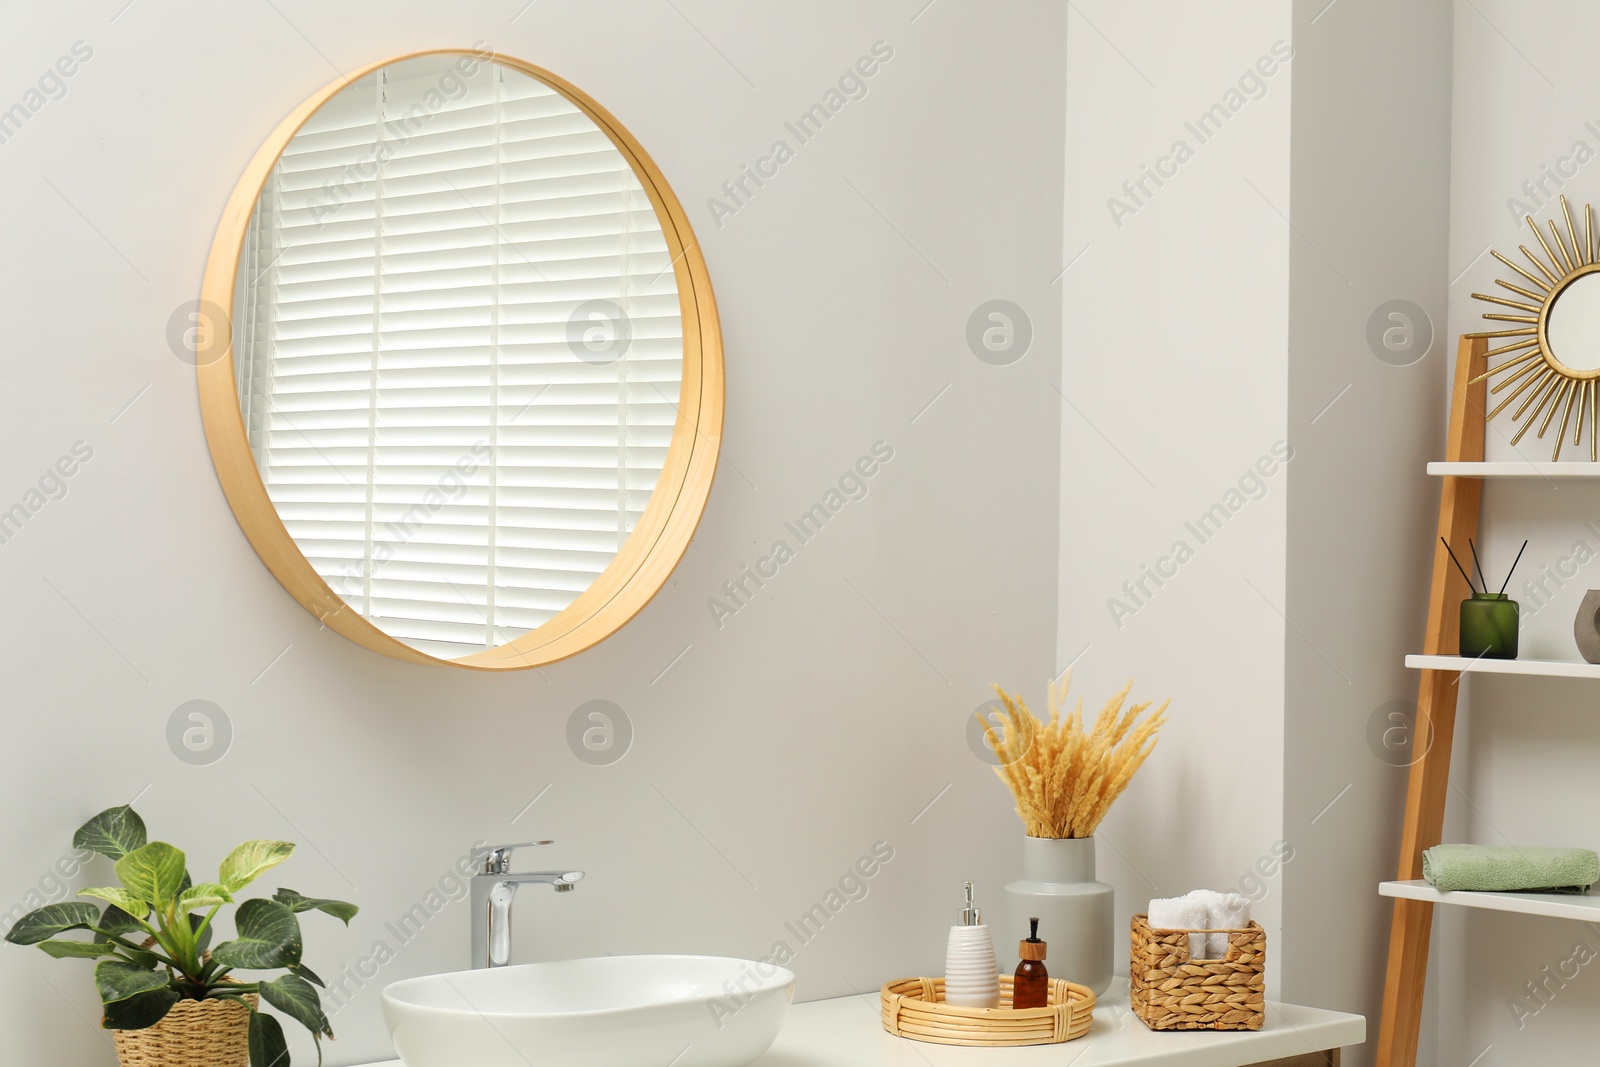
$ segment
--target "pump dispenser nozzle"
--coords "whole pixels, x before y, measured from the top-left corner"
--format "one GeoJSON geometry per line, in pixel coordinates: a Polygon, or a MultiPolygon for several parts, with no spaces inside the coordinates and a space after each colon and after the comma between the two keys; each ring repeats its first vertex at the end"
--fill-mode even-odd
{"type": "Polygon", "coordinates": [[[969,880],[964,883],[965,897],[965,906],[962,912],[962,926],[968,926],[981,925],[981,911],[974,905],[974,891],[973,882],[969,880]]]}

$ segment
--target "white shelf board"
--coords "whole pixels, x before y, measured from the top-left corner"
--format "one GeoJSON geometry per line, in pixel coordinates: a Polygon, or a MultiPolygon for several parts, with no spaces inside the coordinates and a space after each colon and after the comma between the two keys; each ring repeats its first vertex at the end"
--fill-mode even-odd
{"type": "Polygon", "coordinates": [[[1600,479],[1600,463],[1582,461],[1564,462],[1501,461],[1497,462],[1428,462],[1428,475],[1485,478],[1569,479],[1600,479]]]}
{"type": "Polygon", "coordinates": [[[1408,668],[1465,672],[1527,675],[1551,677],[1600,678],[1600,665],[1581,662],[1521,659],[1514,660],[1475,658],[1447,655],[1407,655],[1404,662],[1408,668]]]}
{"type": "MultiPolygon", "coordinates": [[[[1231,1067],[1299,1058],[1310,1052],[1359,1045],[1367,1038],[1363,1016],[1268,1001],[1261,1031],[1150,1031],[1128,1010],[1127,979],[1116,978],[1107,994],[1097,1000],[1089,1033],[1067,1046],[1051,1045],[996,1049],[952,1047],[893,1037],[882,1029],[880,1000],[878,992],[793,1005],[773,1046],[752,1067],[958,1067],[1001,1063],[1016,1067],[1060,1067],[1081,1061],[1087,1067],[1231,1067]]],[[[397,1061],[372,1067],[404,1067],[397,1061]]]]}
{"type": "Polygon", "coordinates": [[[1382,882],[1379,888],[1380,894],[1384,896],[1483,909],[1594,922],[1600,920],[1600,893],[1571,894],[1510,892],[1498,893],[1464,891],[1440,892],[1423,880],[1382,882]]]}

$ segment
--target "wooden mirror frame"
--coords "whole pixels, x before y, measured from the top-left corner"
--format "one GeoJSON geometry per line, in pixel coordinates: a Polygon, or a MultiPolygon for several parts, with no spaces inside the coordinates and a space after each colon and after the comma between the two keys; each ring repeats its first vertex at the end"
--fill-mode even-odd
{"type": "Polygon", "coordinates": [[[363,647],[408,662],[490,670],[530,669],[564,659],[596,645],[631,620],[661,589],[690,543],[704,510],[714,478],[724,415],[725,385],[720,325],[708,270],[682,206],[653,160],[613,115],[569,82],[535,65],[484,49],[438,49],[405,54],[373,63],[320,89],[283,119],[251,159],[227,203],[210,250],[201,289],[200,325],[221,313],[221,321],[209,323],[210,347],[196,353],[198,389],[205,434],[218,477],[239,525],[265,565],[292,596],[325,625],[363,647]],[[655,209],[672,258],[683,325],[683,365],[677,420],[662,472],[638,525],[606,568],[582,594],[549,621],[506,644],[451,660],[430,656],[388,635],[347,605],[317,573],[288,532],[271,501],[251,451],[240,408],[232,348],[232,313],[238,268],[248,225],[261,191],[279,157],[309,117],[341,90],[385,66],[428,55],[460,55],[501,64],[550,86],[580,109],[602,130],[629,163],[655,209]]]}

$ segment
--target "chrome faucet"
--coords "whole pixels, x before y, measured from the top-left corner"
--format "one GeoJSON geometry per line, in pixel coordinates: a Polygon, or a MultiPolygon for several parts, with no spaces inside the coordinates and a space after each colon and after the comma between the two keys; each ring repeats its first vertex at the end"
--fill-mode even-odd
{"type": "Polygon", "coordinates": [[[477,969],[504,966],[511,961],[511,908],[518,888],[526,883],[549,884],[556,892],[570,892],[584,876],[583,871],[512,873],[509,867],[514,849],[550,845],[551,840],[488,847],[484,852],[482,869],[471,881],[472,932],[471,967],[477,969]]]}

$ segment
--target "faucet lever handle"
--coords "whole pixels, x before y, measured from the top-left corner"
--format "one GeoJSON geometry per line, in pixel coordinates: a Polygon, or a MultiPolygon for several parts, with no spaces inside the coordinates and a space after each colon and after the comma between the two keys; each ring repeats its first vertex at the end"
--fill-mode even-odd
{"type": "Polygon", "coordinates": [[[551,840],[534,841],[490,846],[483,849],[483,874],[509,874],[512,854],[517,849],[543,846],[553,844],[551,840]]]}

